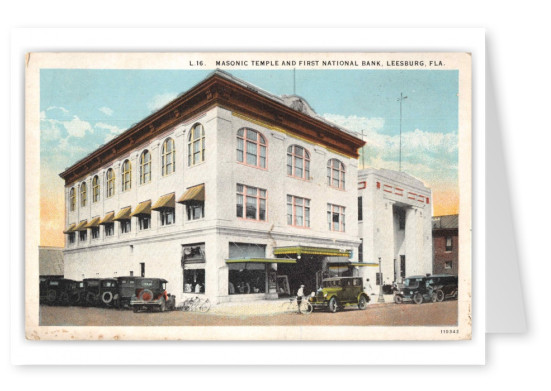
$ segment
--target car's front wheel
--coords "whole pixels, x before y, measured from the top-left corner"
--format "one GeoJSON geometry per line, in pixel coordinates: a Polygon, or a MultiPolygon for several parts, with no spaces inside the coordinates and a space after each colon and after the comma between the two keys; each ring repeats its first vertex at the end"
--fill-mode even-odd
{"type": "Polygon", "coordinates": [[[402,304],[403,302],[403,297],[400,295],[395,295],[394,298],[394,302],[397,304],[402,304]]]}
{"type": "Polygon", "coordinates": [[[336,298],[334,297],[332,297],[329,302],[328,308],[330,312],[334,313],[337,312],[338,308],[338,303],[336,298]]]}
{"type": "Polygon", "coordinates": [[[365,310],[367,307],[367,299],[366,297],[362,295],[359,300],[358,305],[358,306],[360,310],[365,310]]]}
{"type": "Polygon", "coordinates": [[[413,297],[413,301],[417,304],[419,304],[423,303],[423,297],[418,291],[413,297]]]}

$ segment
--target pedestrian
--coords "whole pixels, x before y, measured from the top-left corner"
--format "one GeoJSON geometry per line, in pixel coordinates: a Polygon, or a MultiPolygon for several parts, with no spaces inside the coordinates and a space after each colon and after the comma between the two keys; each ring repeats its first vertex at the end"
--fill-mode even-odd
{"type": "Polygon", "coordinates": [[[366,281],[366,290],[369,295],[372,295],[373,293],[373,289],[369,278],[367,278],[366,281]]]}
{"type": "Polygon", "coordinates": [[[298,309],[298,313],[301,314],[300,308],[304,294],[304,289],[305,285],[300,285],[300,287],[297,292],[297,299],[298,309]]]}

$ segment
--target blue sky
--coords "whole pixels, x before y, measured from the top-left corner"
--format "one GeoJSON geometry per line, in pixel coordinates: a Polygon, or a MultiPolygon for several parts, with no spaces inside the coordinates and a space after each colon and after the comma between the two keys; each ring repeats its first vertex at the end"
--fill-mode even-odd
{"type": "MultiPolygon", "coordinates": [[[[296,94],[304,98],[319,115],[352,131],[360,133],[363,129],[367,145],[364,149],[366,167],[398,169],[400,105],[397,100],[402,92],[408,98],[403,102],[402,133],[402,170],[420,179],[435,192],[457,192],[458,144],[458,72],[454,70],[296,70],[296,94]]],[[[105,143],[204,79],[212,70],[197,71],[185,70],[113,70],[43,69],[40,73],[41,189],[43,193],[56,193],[55,189],[63,189],[63,183],[58,174],[105,143]]],[[[293,94],[293,70],[231,70],[231,74],[276,95],[293,94]]]]}

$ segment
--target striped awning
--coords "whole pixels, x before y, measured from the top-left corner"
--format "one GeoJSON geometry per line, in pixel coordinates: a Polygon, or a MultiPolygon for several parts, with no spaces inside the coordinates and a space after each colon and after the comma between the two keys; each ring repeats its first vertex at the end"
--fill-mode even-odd
{"type": "Polygon", "coordinates": [[[85,221],[81,221],[74,229],[74,231],[85,231],[87,230],[86,226],[87,224],[87,220],[83,220],[85,221]]]}
{"type": "Polygon", "coordinates": [[[71,224],[67,229],[63,231],[64,234],[68,234],[73,232],[75,231],[74,227],[75,229],[76,224],[71,224]]]}
{"type": "Polygon", "coordinates": [[[146,215],[150,215],[151,213],[151,199],[147,201],[141,202],[131,214],[131,216],[146,215]]]}
{"type": "Polygon", "coordinates": [[[284,258],[233,258],[229,259],[226,259],[226,263],[230,264],[237,263],[278,263],[293,264],[297,262],[296,259],[284,258]]]}
{"type": "Polygon", "coordinates": [[[291,254],[302,255],[306,254],[315,255],[334,256],[345,257],[351,257],[351,250],[345,250],[329,248],[316,247],[294,246],[292,247],[283,247],[275,248],[273,252],[275,256],[276,255],[286,255],[291,254]]]}
{"type": "Polygon", "coordinates": [[[117,221],[122,220],[129,220],[131,217],[131,205],[120,210],[116,215],[113,220],[117,221]]]}
{"type": "Polygon", "coordinates": [[[110,212],[105,215],[105,216],[99,223],[100,225],[112,223],[114,220],[114,212],[110,212]]]}
{"type": "Polygon", "coordinates": [[[165,208],[175,208],[175,193],[172,193],[161,196],[151,208],[153,210],[155,210],[165,208]]]}
{"type": "Polygon", "coordinates": [[[94,218],[86,225],[86,228],[89,228],[98,227],[100,223],[100,218],[99,216],[94,218]]]}
{"type": "Polygon", "coordinates": [[[205,200],[205,191],[204,184],[200,184],[202,185],[195,186],[187,189],[185,193],[179,198],[177,202],[180,203],[186,203],[195,201],[200,202],[204,202],[205,200]]]}

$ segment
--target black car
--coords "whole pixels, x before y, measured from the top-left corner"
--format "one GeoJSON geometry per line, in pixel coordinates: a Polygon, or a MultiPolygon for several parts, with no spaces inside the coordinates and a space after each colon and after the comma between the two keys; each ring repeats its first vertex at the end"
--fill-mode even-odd
{"type": "Polygon", "coordinates": [[[136,290],[136,286],[139,286],[139,281],[142,277],[128,276],[122,277],[117,277],[117,281],[119,298],[120,307],[124,308],[130,306],[130,301],[136,290]]]}
{"type": "Polygon", "coordinates": [[[442,301],[446,298],[457,297],[458,288],[457,287],[457,277],[450,275],[432,275],[423,275],[411,276],[405,279],[400,290],[396,291],[394,297],[395,303],[399,304],[412,301],[417,304],[431,301],[433,302],[442,301]]]}
{"type": "Polygon", "coordinates": [[[430,276],[429,283],[433,288],[433,301],[441,302],[446,299],[452,298],[457,300],[458,294],[458,277],[452,275],[440,274],[430,276]]]}
{"type": "Polygon", "coordinates": [[[74,297],[74,293],[77,289],[77,281],[58,277],[48,278],[40,281],[41,295],[41,302],[50,305],[66,305],[73,304],[74,297]]]}
{"type": "Polygon", "coordinates": [[[173,310],[175,307],[175,296],[173,295],[167,294],[166,288],[167,280],[158,278],[142,278],[136,281],[136,286],[134,294],[130,301],[130,305],[134,312],[138,312],[142,310],[148,311],[152,309],[156,309],[161,312],[168,310],[173,310]]]}
{"type": "Polygon", "coordinates": [[[120,297],[117,279],[113,278],[105,278],[100,280],[100,289],[99,294],[100,300],[100,305],[105,306],[118,308],[120,303],[120,297]]]}

